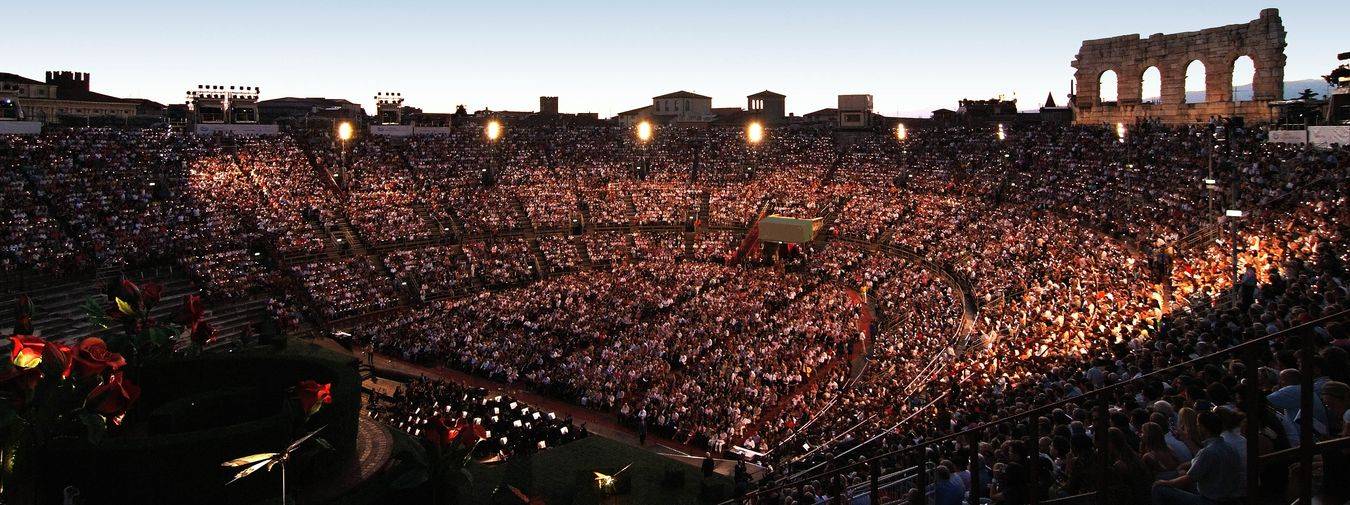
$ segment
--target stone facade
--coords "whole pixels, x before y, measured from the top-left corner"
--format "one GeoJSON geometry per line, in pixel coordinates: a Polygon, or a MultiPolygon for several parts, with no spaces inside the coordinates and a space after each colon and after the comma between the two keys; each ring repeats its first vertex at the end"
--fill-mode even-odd
{"type": "Polygon", "coordinates": [[[90,88],[90,74],[81,72],[61,71],[47,71],[44,83],[13,74],[0,73],[0,98],[8,98],[18,103],[21,118],[49,123],[59,122],[63,117],[78,118],[106,117],[129,118],[138,115],[137,102],[92,92],[90,88]]]}
{"type": "Polygon", "coordinates": [[[1217,116],[1240,116],[1249,122],[1262,123],[1274,120],[1274,114],[1268,103],[1283,98],[1286,33],[1277,9],[1263,9],[1258,18],[1250,22],[1176,34],[1155,34],[1142,39],[1136,34],[1084,41],[1072,65],[1075,69],[1076,93],[1071,103],[1079,124],[1130,123],[1141,118],[1155,118],[1170,124],[1204,121],[1217,116]],[[1233,63],[1242,56],[1250,57],[1255,67],[1252,100],[1237,102],[1232,101],[1233,63]],[[1204,64],[1206,100],[1199,103],[1185,103],[1186,68],[1193,60],[1204,64]],[[1141,96],[1143,75],[1150,67],[1157,67],[1161,77],[1161,103],[1144,103],[1141,96]],[[1118,76],[1118,98],[1116,102],[1105,102],[1100,99],[1100,78],[1108,69],[1118,76]]]}

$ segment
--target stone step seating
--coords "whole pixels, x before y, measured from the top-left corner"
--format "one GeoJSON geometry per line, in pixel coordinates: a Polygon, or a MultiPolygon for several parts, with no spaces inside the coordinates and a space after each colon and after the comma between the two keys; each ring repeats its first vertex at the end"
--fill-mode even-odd
{"type": "Polygon", "coordinates": [[[579,237],[572,237],[572,242],[577,250],[579,260],[582,264],[593,268],[594,264],[589,254],[589,252],[584,240],[579,237]]]}
{"type": "MultiPolygon", "coordinates": [[[[84,309],[85,302],[92,298],[106,308],[112,307],[99,288],[118,277],[104,273],[96,280],[78,280],[56,284],[26,293],[36,306],[37,317],[33,320],[34,332],[46,339],[67,339],[99,334],[108,330],[97,327],[90,320],[84,309]]],[[[240,337],[249,325],[261,320],[265,312],[265,302],[260,299],[243,299],[223,302],[206,302],[205,320],[214,325],[218,333],[217,341],[226,341],[240,337]]],[[[164,292],[159,303],[151,310],[151,316],[161,321],[172,321],[176,319],[187,296],[201,292],[189,279],[178,275],[160,278],[145,277],[133,274],[128,276],[135,282],[155,281],[164,285],[164,292]]],[[[8,293],[0,302],[0,335],[12,333],[17,309],[17,299],[22,293],[8,293]]]]}

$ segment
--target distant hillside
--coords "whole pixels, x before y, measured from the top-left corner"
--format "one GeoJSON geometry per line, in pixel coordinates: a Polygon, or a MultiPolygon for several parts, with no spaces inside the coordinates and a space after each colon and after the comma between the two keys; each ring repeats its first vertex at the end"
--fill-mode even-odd
{"type": "MultiPolygon", "coordinates": [[[[1305,89],[1311,89],[1320,95],[1326,95],[1330,93],[1331,86],[1323,79],[1307,79],[1285,82],[1284,93],[1286,99],[1295,98],[1305,89]]],[[[1250,100],[1252,95],[1251,83],[1235,87],[1235,98],[1239,101],[1250,100]]],[[[1187,102],[1199,102],[1204,94],[1204,90],[1192,90],[1186,92],[1187,102]]],[[[1144,101],[1158,101],[1160,97],[1150,97],[1144,101]]]]}

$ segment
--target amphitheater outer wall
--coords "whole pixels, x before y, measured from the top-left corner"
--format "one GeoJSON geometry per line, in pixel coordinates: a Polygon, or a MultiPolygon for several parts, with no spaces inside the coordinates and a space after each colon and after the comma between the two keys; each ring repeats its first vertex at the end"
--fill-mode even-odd
{"type": "Polygon", "coordinates": [[[1269,103],[1283,98],[1286,33],[1277,9],[1263,9],[1258,18],[1249,22],[1175,34],[1155,34],[1143,39],[1137,34],[1084,41],[1071,65],[1075,68],[1076,94],[1071,101],[1078,124],[1131,123],[1139,119],[1156,119],[1168,124],[1202,122],[1218,116],[1239,116],[1252,123],[1270,123],[1275,117],[1269,103]],[[1251,101],[1232,101],[1233,63],[1243,56],[1251,58],[1255,69],[1251,101]],[[1206,102],[1186,103],[1186,70],[1194,60],[1204,64],[1206,102]],[[1143,73],[1154,67],[1158,69],[1161,88],[1160,103],[1145,103],[1142,96],[1143,73]],[[1117,101],[1101,101],[1101,76],[1108,71],[1114,71],[1118,79],[1117,101]]]}

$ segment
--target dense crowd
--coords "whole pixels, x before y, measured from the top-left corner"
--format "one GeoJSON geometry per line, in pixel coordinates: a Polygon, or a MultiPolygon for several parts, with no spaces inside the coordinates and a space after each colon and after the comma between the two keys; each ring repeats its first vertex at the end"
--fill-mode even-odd
{"type": "MultiPolygon", "coordinates": [[[[296,280],[311,313],[328,322],[405,306],[352,331],[386,353],[520,384],[594,408],[655,433],[753,459],[770,470],[756,498],[771,503],[810,503],[855,493],[867,473],[857,468],[807,481],[798,479],[1051,401],[1071,400],[1052,414],[987,430],[980,445],[946,444],[923,453],[948,480],[918,494],[969,494],[969,472],[980,472],[981,494],[1009,504],[1115,486],[1120,503],[1172,503],[1183,489],[1217,502],[1248,494],[1194,470],[1213,438],[1246,451],[1238,426],[1253,414],[1271,418],[1263,450],[1293,446],[1298,340],[1281,339],[1261,348],[1260,388],[1270,395],[1271,412],[1245,412],[1242,361],[1234,357],[1133,383],[1108,395],[1106,425],[1078,395],[1346,309],[1347,151],[1265,143],[1258,128],[1138,124],[1124,136],[1097,126],[1016,125],[1000,140],[989,126],[916,129],[903,142],[883,132],[843,134],[808,128],[771,128],[765,141],[751,146],[736,129],[662,129],[645,145],[620,127],[512,128],[494,144],[471,127],[414,139],[361,139],[345,150],[325,137],[285,136],[244,140],[118,130],[62,130],[36,137],[0,138],[4,210],[0,215],[0,268],[64,273],[140,260],[176,259],[223,297],[286,275],[296,280]],[[759,216],[773,213],[822,219],[821,240],[804,247],[741,243],[759,216]],[[1229,207],[1247,213],[1217,234],[1215,224],[1229,207]]],[[[1329,321],[1308,333],[1319,353],[1317,426],[1325,438],[1344,431],[1345,323],[1329,321]]],[[[1334,471],[1344,455],[1326,454],[1322,463],[1334,471]]],[[[1270,493],[1286,489],[1272,469],[1270,493]]],[[[897,469],[913,461],[897,455],[887,461],[897,469]]]]}

